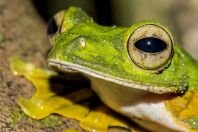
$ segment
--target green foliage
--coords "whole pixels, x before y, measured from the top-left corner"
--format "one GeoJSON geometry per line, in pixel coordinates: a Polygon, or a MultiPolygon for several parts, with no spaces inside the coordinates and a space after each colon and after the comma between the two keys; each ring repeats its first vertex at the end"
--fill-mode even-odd
{"type": "Polygon", "coordinates": [[[61,119],[58,119],[58,117],[52,115],[48,117],[42,120],[41,119],[41,124],[42,124],[47,127],[53,127],[61,125],[63,125],[63,122],[59,120],[61,119]]]}

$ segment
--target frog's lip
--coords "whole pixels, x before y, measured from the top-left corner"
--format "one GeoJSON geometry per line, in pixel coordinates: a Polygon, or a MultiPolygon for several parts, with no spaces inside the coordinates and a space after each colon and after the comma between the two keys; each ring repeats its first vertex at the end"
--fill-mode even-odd
{"type": "MultiPolygon", "coordinates": [[[[117,77],[112,77],[106,74],[101,73],[86,67],[79,65],[68,62],[57,61],[50,59],[48,59],[48,63],[51,67],[52,66],[59,68],[61,70],[71,72],[78,71],[90,76],[97,78],[103,79],[109,81],[122,85],[129,87],[130,87],[147,91],[159,94],[169,93],[178,92],[176,86],[156,86],[146,83],[142,84],[142,83],[135,82],[128,80],[121,79],[117,77]]],[[[179,93],[185,92],[183,91],[179,91],[179,93]]]]}

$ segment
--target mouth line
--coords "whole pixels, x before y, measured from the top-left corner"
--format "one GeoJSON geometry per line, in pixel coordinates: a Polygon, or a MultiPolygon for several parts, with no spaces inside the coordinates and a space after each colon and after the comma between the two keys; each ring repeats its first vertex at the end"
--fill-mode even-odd
{"type": "Polygon", "coordinates": [[[150,92],[159,94],[172,93],[177,93],[177,89],[176,86],[172,86],[168,87],[164,86],[154,86],[150,84],[141,84],[137,82],[129,81],[115,77],[112,77],[106,74],[101,73],[96,71],[89,68],[84,67],[79,65],[68,62],[56,61],[49,59],[48,60],[48,64],[51,66],[57,67],[59,69],[63,71],[74,72],[81,72],[92,77],[101,79],[115,83],[128,87],[134,88],[147,91],[150,92]]]}

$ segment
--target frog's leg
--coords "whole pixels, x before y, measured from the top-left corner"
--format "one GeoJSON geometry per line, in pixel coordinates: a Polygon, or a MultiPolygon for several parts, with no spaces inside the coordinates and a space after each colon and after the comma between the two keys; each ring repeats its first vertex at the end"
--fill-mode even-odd
{"type": "MultiPolygon", "coordinates": [[[[55,113],[67,117],[75,119],[79,121],[82,128],[90,131],[97,130],[97,132],[113,131],[117,131],[130,132],[129,125],[115,113],[103,105],[98,98],[94,95],[90,89],[86,88],[74,88],[62,86],[62,90],[64,89],[69,90],[69,94],[64,94],[60,93],[57,89],[61,86],[51,84],[54,77],[58,74],[53,71],[45,70],[37,67],[32,64],[24,62],[16,58],[12,58],[10,62],[12,71],[16,74],[24,76],[33,83],[36,89],[36,93],[33,95],[31,99],[27,99],[22,97],[18,100],[18,103],[24,112],[29,116],[35,119],[42,119],[48,116],[53,113],[55,113]]],[[[60,81],[59,77],[58,81],[60,81]]],[[[55,83],[57,83],[56,79],[55,83]]],[[[63,82],[68,81],[66,80],[63,82]]]]}

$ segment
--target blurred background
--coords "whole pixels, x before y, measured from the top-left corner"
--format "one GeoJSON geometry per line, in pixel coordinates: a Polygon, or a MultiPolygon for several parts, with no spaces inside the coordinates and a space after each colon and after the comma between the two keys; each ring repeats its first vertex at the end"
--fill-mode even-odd
{"type": "Polygon", "coordinates": [[[160,22],[164,25],[168,27],[172,33],[174,37],[176,42],[182,45],[194,58],[198,60],[198,0],[187,0],[189,1],[183,0],[32,0],[36,8],[46,22],[57,12],[61,10],[66,9],[71,6],[76,6],[80,7],[84,10],[91,16],[93,17],[96,22],[102,25],[110,25],[125,26],[129,26],[139,21],[144,20],[155,20],[160,22]]]}

